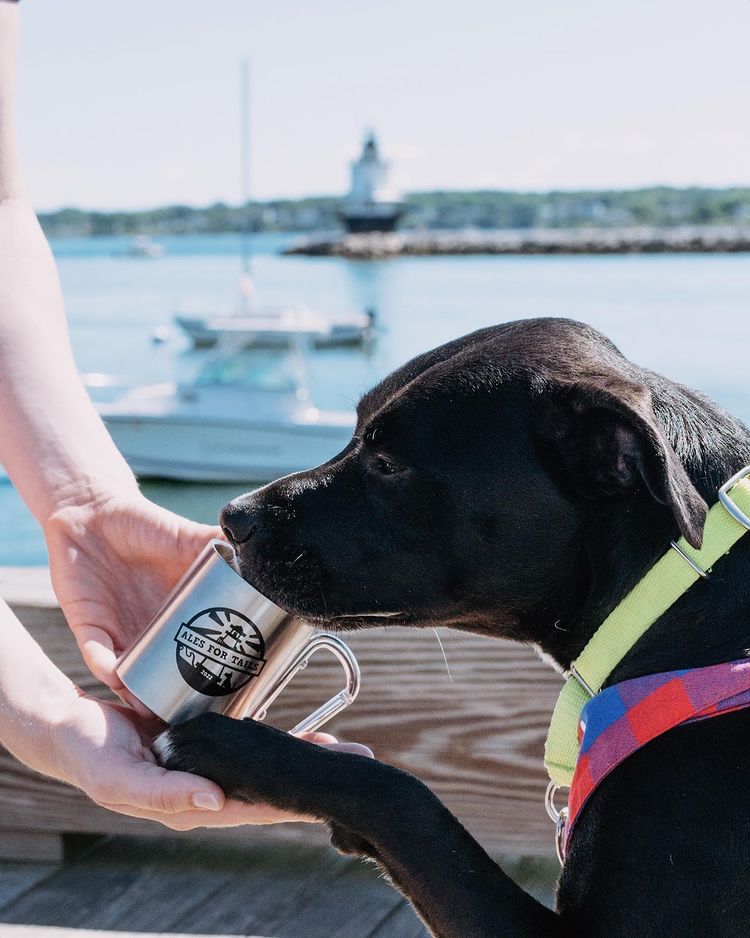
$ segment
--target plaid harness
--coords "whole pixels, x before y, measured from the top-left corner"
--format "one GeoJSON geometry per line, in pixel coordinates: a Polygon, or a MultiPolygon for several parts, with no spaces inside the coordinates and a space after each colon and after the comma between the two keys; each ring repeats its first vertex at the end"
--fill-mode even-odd
{"type": "Polygon", "coordinates": [[[580,754],[571,786],[564,840],[566,850],[576,821],[583,806],[601,781],[626,758],[650,741],[676,726],[716,716],[750,706],[750,659],[743,659],[706,667],[668,672],[631,679],[602,690],[584,706],[579,723],[580,754]]]}

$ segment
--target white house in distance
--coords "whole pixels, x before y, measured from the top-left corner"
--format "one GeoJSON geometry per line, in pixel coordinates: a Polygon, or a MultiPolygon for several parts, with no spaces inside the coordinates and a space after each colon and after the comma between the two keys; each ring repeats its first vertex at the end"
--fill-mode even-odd
{"type": "Polygon", "coordinates": [[[405,210],[399,193],[388,187],[389,163],[381,158],[375,134],[370,131],[365,138],[361,156],[351,164],[351,189],[341,202],[339,210],[340,218],[348,231],[355,232],[392,231],[405,210]]]}

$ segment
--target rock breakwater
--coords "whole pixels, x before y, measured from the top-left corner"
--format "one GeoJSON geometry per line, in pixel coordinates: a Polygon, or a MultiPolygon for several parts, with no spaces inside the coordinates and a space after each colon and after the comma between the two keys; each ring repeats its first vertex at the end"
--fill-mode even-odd
{"type": "Polygon", "coordinates": [[[306,238],[286,248],[285,255],[337,256],[358,260],[373,260],[401,256],[462,255],[603,254],[654,253],[733,253],[750,251],[750,228],[702,226],[665,228],[638,227],[611,229],[532,229],[505,231],[466,230],[458,231],[371,233],[306,238]]]}

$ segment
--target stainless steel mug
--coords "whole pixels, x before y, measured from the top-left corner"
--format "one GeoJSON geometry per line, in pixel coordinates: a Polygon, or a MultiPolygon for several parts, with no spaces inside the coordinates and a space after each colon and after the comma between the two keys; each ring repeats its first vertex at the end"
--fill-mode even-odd
{"type": "Polygon", "coordinates": [[[231,545],[215,539],[209,543],[170,594],[148,627],[118,662],[116,670],[124,685],[144,704],[167,723],[175,723],[211,710],[239,718],[264,719],[269,707],[298,671],[304,668],[312,654],[325,648],[339,660],[346,674],[346,687],[290,730],[293,734],[317,729],[356,699],[360,684],[359,666],[349,647],[336,637],[318,630],[273,603],[242,578],[233,567],[236,557],[231,545]]]}

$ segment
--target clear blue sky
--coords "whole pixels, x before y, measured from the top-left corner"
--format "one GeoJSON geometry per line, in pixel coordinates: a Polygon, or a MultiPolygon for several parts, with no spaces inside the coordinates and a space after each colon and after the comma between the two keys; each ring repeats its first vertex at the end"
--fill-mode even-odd
{"type": "Polygon", "coordinates": [[[195,204],[238,199],[238,73],[243,54],[252,61],[252,190],[257,198],[341,192],[347,185],[347,164],[367,126],[375,127],[395,167],[395,180],[403,189],[628,187],[654,184],[750,184],[750,2],[744,0],[457,0],[116,0],[25,0],[20,99],[22,139],[32,196],[40,209],[72,204],[100,208],[129,208],[176,202],[195,204]]]}

